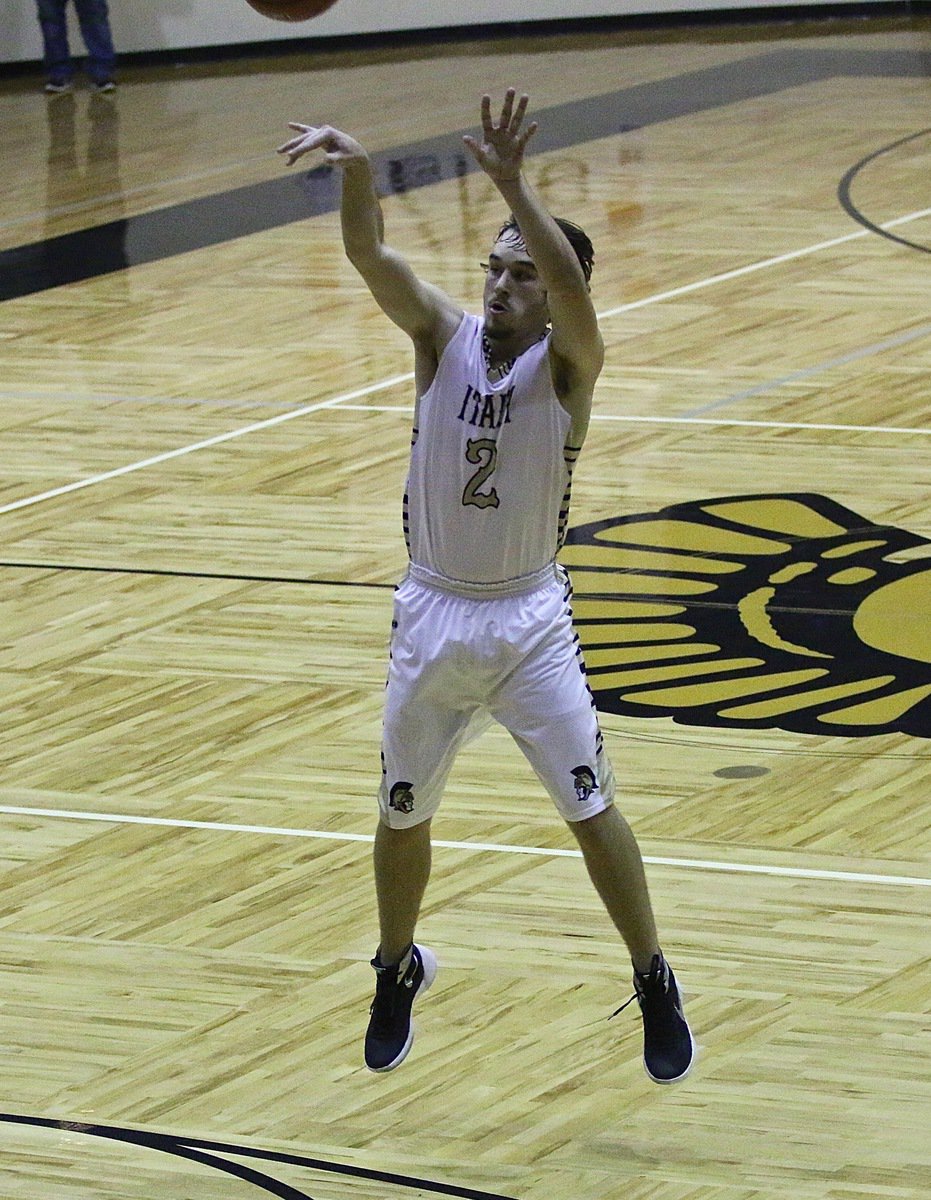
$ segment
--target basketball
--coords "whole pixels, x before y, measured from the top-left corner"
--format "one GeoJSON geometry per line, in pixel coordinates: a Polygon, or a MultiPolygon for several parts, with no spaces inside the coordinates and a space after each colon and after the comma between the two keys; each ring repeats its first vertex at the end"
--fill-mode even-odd
{"type": "Polygon", "coordinates": [[[309,20],[321,14],[335,4],[337,0],[246,0],[250,7],[260,14],[275,20],[296,22],[309,20]]]}

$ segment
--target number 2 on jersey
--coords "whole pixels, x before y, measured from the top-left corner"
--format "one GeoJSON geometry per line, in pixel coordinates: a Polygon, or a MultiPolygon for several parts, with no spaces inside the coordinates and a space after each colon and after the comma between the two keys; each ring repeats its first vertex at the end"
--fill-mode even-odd
{"type": "Polygon", "coordinates": [[[487,438],[471,439],[467,442],[466,453],[467,461],[479,467],[466,484],[462,498],[463,505],[475,505],[481,509],[499,506],[499,496],[494,486],[484,492],[477,490],[485,483],[495,470],[497,455],[497,445],[494,440],[487,438]]]}

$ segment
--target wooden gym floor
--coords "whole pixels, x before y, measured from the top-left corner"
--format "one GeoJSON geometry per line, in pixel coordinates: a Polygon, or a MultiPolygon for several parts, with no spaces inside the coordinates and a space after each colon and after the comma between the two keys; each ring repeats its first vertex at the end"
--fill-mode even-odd
{"type": "Polygon", "coordinates": [[[918,17],[538,37],[162,68],[125,65],[116,97],[43,97],[38,75],[0,83],[0,360],[3,769],[0,796],[0,1039],[2,1195],[13,1198],[410,1200],[437,1195],[542,1200],[916,1200],[931,1193],[927,795],[931,729],[929,317],[931,23],[918,17]],[[489,183],[462,168],[460,133],[475,126],[482,90],[527,89],[542,129],[528,170],[551,206],[591,232],[608,360],[574,490],[571,545],[579,623],[625,810],[642,843],[665,946],[684,983],[702,1058],[684,1085],[660,1090],[642,1074],[637,1010],[606,1020],[629,992],[629,969],[564,828],[506,735],[491,733],[460,760],[435,829],[439,843],[421,933],[441,959],[438,983],[419,1006],[417,1044],[402,1070],[377,1078],[360,1066],[375,937],[369,861],[391,587],[405,567],[400,511],[411,410],[410,353],[342,259],[328,171],[288,172],[274,153],[290,118],[344,125],[378,155],[390,238],[425,276],[477,306],[481,259],[504,212],[489,183]]]}

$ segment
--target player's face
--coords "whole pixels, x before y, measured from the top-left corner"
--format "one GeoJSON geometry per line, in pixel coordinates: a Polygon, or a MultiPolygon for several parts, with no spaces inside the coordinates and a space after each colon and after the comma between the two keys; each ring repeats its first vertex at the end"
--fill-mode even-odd
{"type": "Polygon", "coordinates": [[[510,230],[494,244],[488,258],[484,291],[484,314],[486,331],[491,338],[528,335],[542,332],[549,320],[546,291],[523,242],[515,231],[510,230]]]}

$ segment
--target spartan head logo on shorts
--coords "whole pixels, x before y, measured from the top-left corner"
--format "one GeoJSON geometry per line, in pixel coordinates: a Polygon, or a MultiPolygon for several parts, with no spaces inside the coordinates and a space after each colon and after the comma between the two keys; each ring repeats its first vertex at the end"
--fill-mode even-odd
{"type": "Polygon", "coordinates": [[[579,766],[572,769],[575,785],[576,798],[581,803],[586,802],[596,788],[597,784],[595,774],[589,766],[579,766]]]}
{"type": "Polygon", "coordinates": [[[411,782],[399,781],[391,789],[389,797],[389,807],[403,814],[408,814],[412,812],[414,807],[414,797],[411,782]]]}

